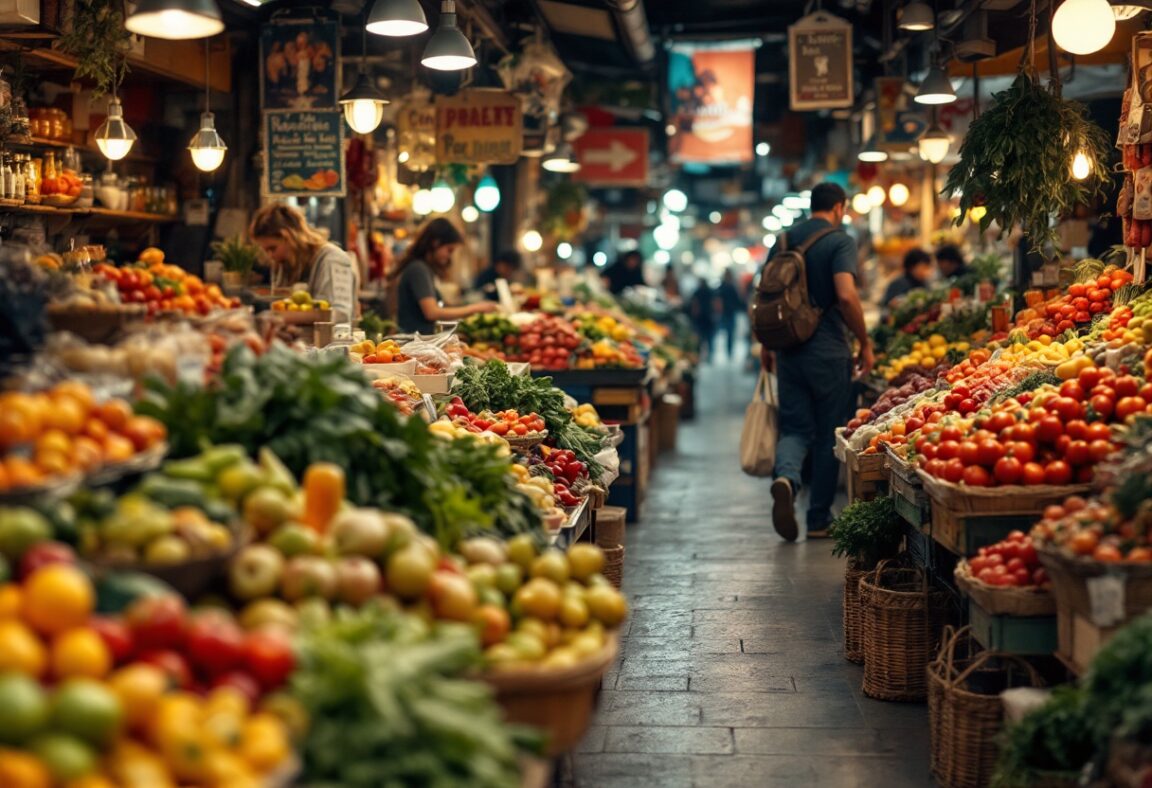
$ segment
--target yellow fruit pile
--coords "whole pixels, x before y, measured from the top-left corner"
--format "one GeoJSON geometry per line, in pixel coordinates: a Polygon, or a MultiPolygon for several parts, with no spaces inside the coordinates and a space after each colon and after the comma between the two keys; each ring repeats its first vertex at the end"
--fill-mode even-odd
{"type": "Polygon", "coordinates": [[[887,380],[893,379],[909,368],[934,369],[945,357],[949,351],[954,350],[965,353],[970,350],[970,343],[965,341],[949,343],[945,337],[939,334],[933,334],[925,340],[921,340],[914,343],[910,352],[902,356],[893,359],[879,367],[879,373],[887,380]]]}
{"type": "Polygon", "coordinates": [[[289,297],[273,302],[271,306],[273,311],[301,311],[326,310],[330,308],[329,302],[322,299],[313,299],[310,293],[304,290],[297,290],[289,297]]]}
{"type": "Polygon", "coordinates": [[[579,426],[590,428],[597,428],[602,426],[602,422],[594,406],[589,403],[584,403],[577,406],[572,412],[574,419],[579,426]]]}

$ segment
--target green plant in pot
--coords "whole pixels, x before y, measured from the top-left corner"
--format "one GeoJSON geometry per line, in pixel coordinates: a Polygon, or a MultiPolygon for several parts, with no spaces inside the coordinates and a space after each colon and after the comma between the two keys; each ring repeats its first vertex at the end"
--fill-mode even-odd
{"type": "Polygon", "coordinates": [[[246,242],[239,236],[212,243],[211,248],[213,253],[223,266],[225,283],[229,288],[241,288],[248,283],[251,273],[259,258],[260,250],[255,246],[246,242]]]}
{"type": "Polygon", "coordinates": [[[896,513],[893,499],[889,496],[883,496],[869,501],[858,501],[846,507],[830,526],[829,535],[833,540],[833,556],[853,558],[857,569],[873,568],[880,560],[894,556],[899,549],[903,536],[902,522],[896,513]]]}

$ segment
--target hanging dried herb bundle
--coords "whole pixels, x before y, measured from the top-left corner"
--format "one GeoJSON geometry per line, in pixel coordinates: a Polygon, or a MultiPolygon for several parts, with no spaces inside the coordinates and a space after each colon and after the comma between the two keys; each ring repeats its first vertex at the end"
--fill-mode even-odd
{"type": "Polygon", "coordinates": [[[71,28],[59,39],[59,48],[77,59],[75,74],[77,80],[88,78],[95,82],[94,94],[98,96],[112,92],[123,80],[128,70],[125,56],[129,48],[131,35],[124,26],[123,4],[117,0],[75,0],[70,17],[71,28]]]}
{"type": "Polygon", "coordinates": [[[1053,214],[1067,214],[1077,204],[1090,203],[1104,196],[1110,169],[1111,144],[1105,132],[1088,118],[1087,109],[1080,103],[1063,99],[1056,88],[1042,86],[1034,73],[1020,73],[1010,88],[993,96],[992,104],[972,123],[960,149],[960,162],[950,171],[942,194],[947,197],[959,194],[961,213],[955,224],[960,224],[970,208],[984,206],[987,212],[979,222],[983,231],[995,220],[1004,231],[1019,223],[1037,250],[1057,236],[1050,220],[1053,214]],[[1071,163],[1078,150],[1085,154],[1091,166],[1089,177],[1079,182],[1071,176],[1071,163]]]}

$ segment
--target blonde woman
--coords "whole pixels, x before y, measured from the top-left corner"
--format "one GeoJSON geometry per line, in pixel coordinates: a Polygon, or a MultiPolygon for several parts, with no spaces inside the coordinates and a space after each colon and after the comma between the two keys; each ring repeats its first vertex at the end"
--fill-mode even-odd
{"type": "Polygon", "coordinates": [[[337,244],[328,242],[324,236],[309,225],[300,211],[285,204],[273,203],[260,208],[253,217],[249,230],[251,238],[267,255],[273,267],[273,284],[277,286],[290,286],[298,282],[305,282],[313,299],[328,301],[332,306],[334,323],[351,323],[356,314],[359,274],[356,264],[337,244]]]}

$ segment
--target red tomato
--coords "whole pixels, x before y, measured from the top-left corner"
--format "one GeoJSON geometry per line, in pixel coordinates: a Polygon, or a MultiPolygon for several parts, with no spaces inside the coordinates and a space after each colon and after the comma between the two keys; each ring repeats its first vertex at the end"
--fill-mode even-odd
{"type": "Polygon", "coordinates": [[[1019,459],[1013,456],[1004,456],[997,460],[994,467],[993,473],[996,480],[1000,483],[1006,485],[1013,485],[1019,482],[1023,474],[1024,463],[1019,459]]]}
{"type": "Polygon", "coordinates": [[[245,664],[250,674],[266,689],[273,689],[282,685],[294,670],[296,662],[291,642],[287,637],[273,630],[264,630],[247,634],[244,644],[244,652],[245,664]]]}
{"type": "Polygon", "coordinates": [[[984,556],[978,556],[969,560],[969,565],[973,574],[978,576],[980,572],[990,567],[988,558],[984,556]]]}
{"type": "Polygon", "coordinates": [[[944,440],[938,445],[936,456],[943,460],[950,460],[959,456],[960,444],[955,440],[944,440]]]}
{"type": "Polygon", "coordinates": [[[1072,481],[1073,475],[1072,468],[1068,463],[1061,460],[1056,460],[1049,463],[1046,467],[1044,472],[1045,478],[1045,483],[1052,485],[1067,485],[1072,481]]]}
{"type": "Polygon", "coordinates": [[[1036,549],[1030,539],[1021,544],[1019,556],[1026,566],[1033,568],[1037,566],[1038,562],[1038,557],[1036,549]]]}
{"type": "Polygon", "coordinates": [[[1051,415],[1046,415],[1041,418],[1037,424],[1036,435],[1038,441],[1048,443],[1054,443],[1063,433],[1063,425],[1059,417],[1051,415]]]}
{"type": "Polygon", "coordinates": [[[979,464],[987,468],[991,468],[1005,455],[1005,448],[1000,442],[994,439],[986,439],[979,442],[977,446],[977,459],[979,464]]]}
{"type": "Polygon", "coordinates": [[[121,620],[98,616],[93,616],[87,625],[101,637],[112,656],[114,664],[119,665],[124,663],[130,659],[134,652],[134,643],[132,633],[121,620]]]}
{"type": "Polygon", "coordinates": [[[1096,422],[1088,425],[1085,436],[1085,440],[1091,441],[1100,440],[1111,440],[1111,430],[1109,426],[1101,422],[1096,422]]]}
{"type": "Polygon", "coordinates": [[[917,446],[919,453],[927,460],[932,460],[937,458],[938,452],[938,447],[933,443],[925,441],[921,441],[917,446]]]}
{"type": "Polygon", "coordinates": [[[1070,398],[1079,402],[1083,401],[1086,393],[1080,381],[1076,379],[1071,379],[1063,382],[1059,390],[1061,396],[1070,398]]]}
{"type": "Polygon", "coordinates": [[[178,649],[184,644],[186,623],[185,605],[179,597],[173,595],[142,597],[135,602],[125,611],[124,618],[134,637],[137,647],[142,650],[178,649]]]}
{"type": "Polygon", "coordinates": [[[1074,440],[1081,440],[1086,438],[1088,424],[1080,418],[1069,422],[1065,426],[1065,432],[1067,436],[1074,440]]]}
{"type": "Polygon", "coordinates": [[[1012,429],[1016,424],[1015,418],[1009,413],[1001,411],[993,414],[988,418],[985,426],[990,431],[1000,435],[1009,429],[1012,429]]]}
{"type": "Polygon", "coordinates": [[[1029,461],[1024,464],[1022,480],[1025,485],[1035,485],[1044,484],[1046,476],[1044,467],[1038,463],[1029,461]]]}
{"type": "Polygon", "coordinates": [[[1064,454],[1065,459],[1071,464],[1075,466],[1080,466],[1088,464],[1091,459],[1090,444],[1084,440],[1075,440],[1070,443],[1064,454]]]}
{"type": "Polygon", "coordinates": [[[1025,568],[1025,563],[1019,556],[1016,550],[1017,554],[1008,560],[1005,566],[1007,571],[1014,573],[1018,570],[1025,568]]]}
{"type": "Polygon", "coordinates": [[[1087,284],[1079,283],[1073,283],[1068,288],[1068,294],[1074,298],[1084,297],[1088,290],[1087,284]]]}
{"type": "Polygon", "coordinates": [[[978,455],[978,446],[976,442],[971,440],[965,440],[959,444],[958,457],[963,464],[967,466],[975,465],[979,462],[978,455]]]}
{"type": "Polygon", "coordinates": [[[159,650],[157,651],[150,651],[139,656],[136,661],[152,665],[161,669],[167,676],[171,685],[181,689],[189,689],[192,685],[192,673],[186,660],[181,654],[170,650],[159,650]]]}
{"type": "Polygon", "coordinates": [[[1101,370],[1095,366],[1082,369],[1078,375],[1078,379],[1084,389],[1089,391],[1097,385],[1101,381],[1102,377],[1101,370]]]}
{"type": "Polygon", "coordinates": [[[962,400],[957,409],[960,413],[966,415],[975,412],[978,408],[978,406],[974,399],[970,398],[966,398],[962,400]]]}
{"type": "Polygon", "coordinates": [[[1115,450],[1113,444],[1108,440],[1098,440],[1090,441],[1089,446],[1090,459],[1094,463],[1098,463],[1108,458],[1115,450]]]}
{"type": "Polygon", "coordinates": [[[967,485],[977,487],[985,487],[990,486],[992,482],[992,478],[986,469],[977,465],[972,465],[964,469],[962,475],[962,482],[967,485]]]}
{"type": "Polygon", "coordinates": [[[963,436],[959,428],[953,425],[946,425],[940,431],[940,438],[941,442],[945,442],[950,441],[959,443],[963,436]]]}
{"type": "Polygon", "coordinates": [[[934,477],[939,478],[943,478],[945,474],[946,462],[940,459],[933,459],[927,461],[924,466],[925,472],[934,477]]]}
{"type": "Polygon", "coordinates": [[[1113,386],[1116,392],[1117,397],[1132,397],[1138,394],[1140,386],[1138,379],[1130,375],[1124,375],[1116,378],[1113,382],[1113,386]]]}
{"type": "Polygon", "coordinates": [[[250,705],[254,705],[261,697],[262,691],[260,686],[253,676],[243,671],[232,671],[216,677],[212,683],[212,688],[229,687],[238,691],[248,700],[250,705]]]}
{"type": "Polygon", "coordinates": [[[1147,407],[1148,403],[1140,396],[1125,396],[1116,403],[1115,416],[1118,421],[1124,421],[1130,416],[1134,414],[1143,412],[1147,407]]]}
{"type": "Polygon", "coordinates": [[[1026,586],[1031,584],[1032,573],[1030,569],[1022,566],[1014,572],[1012,573],[1015,585],[1022,586],[1026,586]]]}
{"type": "Polygon", "coordinates": [[[185,652],[193,665],[210,677],[219,676],[240,666],[244,656],[244,633],[231,616],[224,612],[206,611],[193,617],[187,629],[186,645],[185,652]]]}
{"type": "Polygon", "coordinates": [[[1014,441],[1008,445],[1008,453],[1023,463],[1031,462],[1035,457],[1035,447],[1033,443],[1022,441],[1014,441]]]}
{"type": "Polygon", "coordinates": [[[1005,537],[1006,541],[1011,542],[1023,542],[1027,537],[1023,530],[1014,529],[1005,537]]]}
{"type": "Polygon", "coordinates": [[[965,466],[963,462],[957,457],[948,460],[945,464],[943,477],[948,481],[956,483],[960,482],[964,474],[965,466]]]}
{"type": "Polygon", "coordinates": [[[1018,442],[1025,442],[1031,444],[1036,443],[1036,429],[1034,424],[1028,423],[1019,423],[1013,429],[1012,440],[1018,442]]]}
{"type": "Polygon", "coordinates": [[[1070,397],[1060,396],[1052,400],[1048,404],[1048,408],[1052,411],[1064,422],[1081,419],[1083,415],[1083,405],[1078,401],[1070,397]]]}

